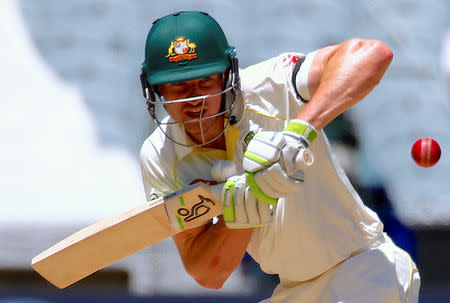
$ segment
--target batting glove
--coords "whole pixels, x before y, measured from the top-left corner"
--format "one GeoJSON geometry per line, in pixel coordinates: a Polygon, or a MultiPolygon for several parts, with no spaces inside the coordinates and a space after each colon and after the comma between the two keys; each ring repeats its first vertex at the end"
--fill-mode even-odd
{"type": "Polygon", "coordinates": [[[223,182],[211,187],[216,197],[221,198],[223,209],[223,218],[228,228],[237,229],[255,227],[271,222],[272,218],[272,210],[270,205],[260,201],[251,193],[247,184],[245,175],[238,175],[237,170],[233,162],[222,160],[217,160],[214,164],[211,170],[212,175],[216,181],[223,182]]]}
{"type": "Polygon", "coordinates": [[[261,226],[272,221],[272,208],[270,205],[259,200],[252,194],[246,180],[245,174],[237,176],[233,176],[226,181],[222,191],[223,217],[227,227],[233,229],[238,229],[256,227],[261,226]]]}
{"type": "Polygon", "coordinates": [[[252,193],[258,199],[266,203],[276,205],[279,197],[284,197],[300,189],[304,180],[304,169],[312,165],[314,161],[313,153],[307,148],[317,136],[317,132],[313,126],[304,121],[295,119],[289,122],[287,126],[283,132],[262,131],[253,137],[248,146],[244,156],[243,166],[246,171],[246,179],[252,193]]]}

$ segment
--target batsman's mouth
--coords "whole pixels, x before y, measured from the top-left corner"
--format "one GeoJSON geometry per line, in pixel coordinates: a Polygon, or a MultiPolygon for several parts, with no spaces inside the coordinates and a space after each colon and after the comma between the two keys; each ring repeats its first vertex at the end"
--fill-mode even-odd
{"type": "Polygon", "coordinates": [[[185,115],[191,119],[197,119],[201,117],[207,117],[208,113],[207,114],[207,110],[203,109],[203,112],[201,108],[197,108],[199,109],[193,109],[185,111],[185,115]]]}

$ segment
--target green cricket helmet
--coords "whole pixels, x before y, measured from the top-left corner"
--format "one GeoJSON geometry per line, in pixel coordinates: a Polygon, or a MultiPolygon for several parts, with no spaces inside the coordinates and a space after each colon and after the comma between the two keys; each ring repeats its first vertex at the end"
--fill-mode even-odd
{"type": "Polygon", "coordinates": [[[212,116],[201,116],[197,119],[186,121],[170,122],[167,118],[163,121],[157,114],[162,112],[154,107],[176,102],[187,102],[202,99],[204,103],[207,98],[217,95],[223,95],[223,102],[221,111],[213,116],[222,115],[228,118],[224,131],[229,123],[236,123],[242,113],[242,107],[236,106],[237,93],[240,89],[240,83],[238,69],[238,61],[235,55],[235,49],[229,45],[220,25],[210,16],[206,13],[197,11],[183,11],[168,15],[155,21],[148,34],[145,47],[145,59],[141,67],[141,81],[144,97],[146,98],[149,111],[155,123],[161,128],[168,138],[178,144],[190,146],[199,146],[207,144],[217,138],[196,145],[186,144],[174,138],[169,137],[161,125],[168,124],[179,124],[182,128],[187,123],[197,120],[212,118],[212,116]],[[189,98],[167,101],[156,92],[155,85],[162,84],[180,82],[201,78],[220,73],[226,71],[226,84],[223,90],[215,94],[200,96],[193,96],[189,98]],[[233,114],[238,111],[238,115],[233,114]]]}
{"type": "Polygon", "coordinates": [[[206,13],[194,11],[184,11],[169,15],[155,21],[147,37],[145,49],[145,60],[142,65],[142,69],[146,76],[147,82],[151,85],[185,81],[204,77],[223,72],[230,67],[232,57],[235,49],[229,45],[225,36],[219,24],[210,16],[206,13]]]}

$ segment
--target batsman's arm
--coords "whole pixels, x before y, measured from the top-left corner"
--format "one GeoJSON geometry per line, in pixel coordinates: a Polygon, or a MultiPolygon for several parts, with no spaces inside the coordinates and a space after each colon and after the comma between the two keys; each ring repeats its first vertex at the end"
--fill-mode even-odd
{"type": "Polygon", "coordinates": [[[253,228],[239,229],[231,229],[227,228],[221,215],[219,221],[215,224],[209,223],[172,236],[177,247],[185,268],[188,273],[196,280],[198,284],[206,288],[220,289],[231,274],[239,265],[244,255],[252,234],[253,228]]]}
{"type": "Polygon", "coordinates": [[[312,62],[308,77],[307,85],[310,93],[311,99],[303,109],[297,114],[296,118],[308,122],[318,130],[322,129],[331,121],[364,98],[379,82],[385,73],[391,62],[393,57],[392,52],[387,45],[380,41],[375,40],[353,39],[338,45],[326,47],[317,51],[312,62]]]}
{"type": "Polygon", "coordinates": [[[309,101],[286,126],[283,132],[261,132],[250,142],[245,153],[243,165],[247,173],[247,181],[253,194],[264,193],[258,197],[262,200],[284,197],[299,190],[303,181],[303,170],[308,168],[313,162],[313,155],[308,150],[307,157],[301,157],[317,136],[317,131],[322,129],[331,121],[361,100],[378,84],[392,60],[392,52],[383,42],[373,40],[352,39],[341,44],[323,48],[313,53],[308,54],[304,60],[298,61],[293,72],[299,67],[298,71],[292,78],[298,93],[309,101]]]}

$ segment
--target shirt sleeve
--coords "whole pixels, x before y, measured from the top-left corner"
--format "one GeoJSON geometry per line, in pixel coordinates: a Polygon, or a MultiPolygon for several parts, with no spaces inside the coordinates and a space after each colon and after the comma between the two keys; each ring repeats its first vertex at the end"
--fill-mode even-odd
{"type": "Polygon", "coordinates": [[[151,142],[149,137],[144,143],[141,149],[140,156],[140,166],[143,184],[147,201],[162,197],[178,190],[174,184],[173,177],[170,172],[170,167],[166,167],[164,160],[159,157],[157,152],[151,142]]]}
{"type": "Polygon", "coordinates": [[[315,56],[316,52],[314,51],[315,52],[308,53],[303,61],[303,62],[298,61],[300,62],[297,63],[301,65],[297,68],[297,73],[294,78],[295,79],[295,83],[293,83],[300,97],[304,100],[308,101],[310,100],[312,96],[310,94],[308,83],[308,79],[310,70],[314,56],[315,56]]]}

